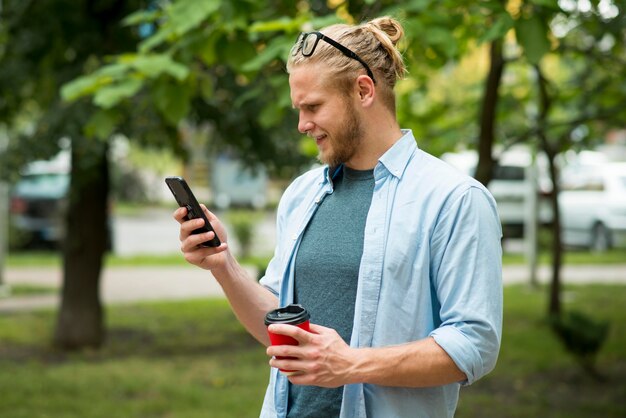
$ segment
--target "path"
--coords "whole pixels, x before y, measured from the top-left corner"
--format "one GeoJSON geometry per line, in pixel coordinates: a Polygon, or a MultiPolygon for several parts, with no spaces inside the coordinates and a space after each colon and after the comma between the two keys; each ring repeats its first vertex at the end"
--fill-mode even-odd
{"type": "MultiPolygon", "coordinates": [[[[223,297],[222,289],[212,277],[210,272],[191,266],[160,266],[156,267],[113,267],[104,270],[101,287],[102,297],[105,304],[150,300],[171,300],[210,297],[223,297]]],[[[567,284],[598,283],[626,283],[626,264],[622,265],[588,265],[565,266],[562,270],[563,281],[567,284]]],[[[34,285],[52,287],[60,287],[62,280],[62,272],[57,268],[33,268],[22,267],[7,269],[5,281],[9,285],[34,285]]],[[[19,310],[28,310],[41,307],[58,307],[59,299],[58,294],[40,296],[0,297],[0,312],[7,312],[19,310]]],[[[523,283],[528,281],[528,269],[524,266],[515,265],[503,267],[504,284],[523,283]]],[[[538,278],[541,283],[547,283],[550,278],[550,266],[542,266],[538,272],[538,278]]],[[[255,277],[255,269],[249,268],[250,276],[255,277]]]]}

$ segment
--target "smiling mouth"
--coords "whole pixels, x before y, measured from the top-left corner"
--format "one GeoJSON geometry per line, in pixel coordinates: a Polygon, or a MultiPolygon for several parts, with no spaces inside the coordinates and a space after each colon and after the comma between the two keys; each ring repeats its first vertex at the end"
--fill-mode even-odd
{"type": "Polygon", "coordinates": [[[317,145],[319,145],[326,139],[327,135],[323,134],[325,135],[315,136],[314,138],[316,142],[317,145]]]}

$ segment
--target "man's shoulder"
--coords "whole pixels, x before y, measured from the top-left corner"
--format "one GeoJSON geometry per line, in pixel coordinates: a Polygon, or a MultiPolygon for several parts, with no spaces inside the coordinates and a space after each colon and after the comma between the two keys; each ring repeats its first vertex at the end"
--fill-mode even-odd
{"type": "Polygon", "coordinates": [[[407,185],[411,185],[423,192],[438,195],[445,199],[453,195],[459,195],[467,192],[471,190],[475,190],[485,194],[491,196],[488,190],[477,180],[440,159],[422,150],[418,150],[415,156],[408,166],[403,179],[407,185]]]}

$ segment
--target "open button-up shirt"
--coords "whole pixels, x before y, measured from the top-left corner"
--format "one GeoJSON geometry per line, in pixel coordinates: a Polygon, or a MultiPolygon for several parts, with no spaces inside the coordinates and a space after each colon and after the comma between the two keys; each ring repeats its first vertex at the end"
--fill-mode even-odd
{"type": "MultiPolygon", "coordinates": [[[[388,387],[363,383],[344,386],[341,418],[452,417],[456,408],[460,385],[470,384],[492,370],[496,362],[500,345],[502,324],[501,229],[494,199],[481,184],[418,148],[411,131],[405,130],[402,137],[379,160],[374,170],[375,183],[372,201],[366,221],[364,248],[360,267],[352,335],[350,343],[351,347],[381,347],[412,342],[431,336],[448,354],[467,377],[467,381],[429,388],[408,388],[388,387]]],[[[261,283],[277,295],[280,307],[292,303],[294,290],[294,259],[305,228],[324,196],[334,190],[328,166],[309,171],[296,179],[283,194],[277,213],[277,247],[261,283]]],[[[273,368],[260,417],[282,418],[286,416],[289,381],[273,368]]]]}

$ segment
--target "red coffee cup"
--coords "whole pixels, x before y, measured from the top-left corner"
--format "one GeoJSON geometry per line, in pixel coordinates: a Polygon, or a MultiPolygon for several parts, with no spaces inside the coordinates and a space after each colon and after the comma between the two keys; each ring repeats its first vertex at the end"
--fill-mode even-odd
{"type": "MultiPolygon", "coordinates": [[[[266,326],[273,324],[284,324],[293,325],[310,332],[309,326],[310,324],[310,314],[304,307],[298,304],[291,304],[287,306],[273,310],[267,313],[264,321],[266,326]]],[[[298,345],[298,341],[291,337],[279,334],[274,334],[268,330],[268,335],[272,345],[298,345]]],[[[280,369],[281,372],[294,372],[291,370],[286,370],[280,369]]],[[[277,356],[278,359],[293,358],[291,357],[281,357],[277,356]]]]}

